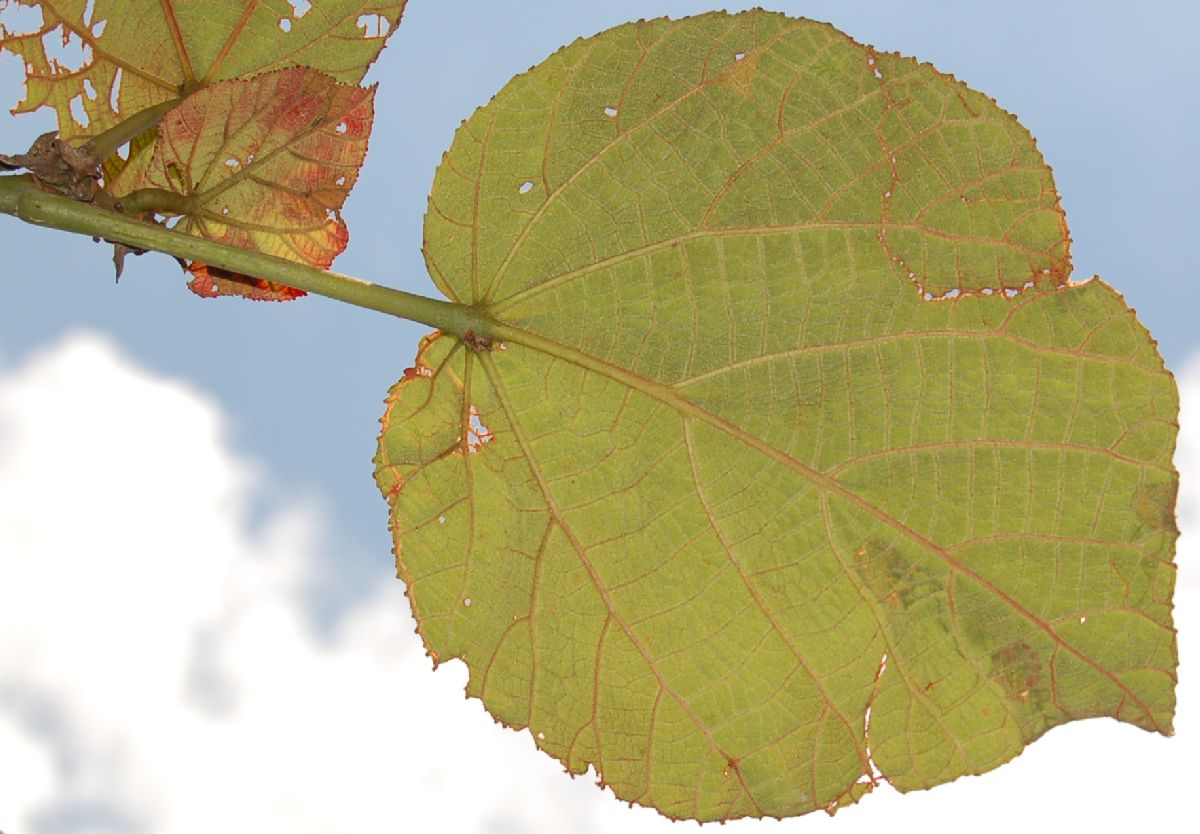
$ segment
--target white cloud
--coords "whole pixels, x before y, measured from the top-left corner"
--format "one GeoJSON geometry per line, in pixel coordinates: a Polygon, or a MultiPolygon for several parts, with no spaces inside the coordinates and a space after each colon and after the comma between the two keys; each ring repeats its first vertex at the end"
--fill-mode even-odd
{"type": "MultiPolygon", "coordinates": [[[[323,553],[335,553],[314,502],[294,501],[263,521],[247,513],[267,484],[255,467],[228,449],[217,405],[183,384],[159,378],[133,365],[101,338],[77,335],[15,369],[0,369],[0,828],[13,834],[65,831],[124,832],[286,831],[292,834],[389,830],[476,832],[686,832],[644,809],[629,810],[582,779],[571,781],[523,735],[497,728],[476,701],[463,700],[464,671],[453,663],[432,674],[413,631],[399,582],[381,587],[326,639],[312,633],[300,592],[323,553]]],[[[928,792],[900,797],[883,790],[833,819],[818,815],[782,823],[741,823],[722,830],[858,832],[890,825],[940,832],[969,824],[979,833],[1052,823],[1107,832],[1158,825],[1170,831],[1188,806],[1200,732],[1191,669],[1197,666],[1200,510],[1200,360],[1182,374],[1187,426],[1178,459],[1184,472],[1179,616],[1184,656],[1177,738],[1165,740],[1110,721],[1086,722],[1055,730],[1006,768],[928,792]]]]}

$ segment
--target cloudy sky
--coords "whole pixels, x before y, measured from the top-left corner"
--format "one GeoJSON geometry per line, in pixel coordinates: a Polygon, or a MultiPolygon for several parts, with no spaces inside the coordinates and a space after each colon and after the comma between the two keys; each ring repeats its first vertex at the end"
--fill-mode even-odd
{"type": "MultiPolygon", "coordinates": [[[[501,729],[462,691],[466,673],[453,662],[431,673],[392,571],[384,508],[369,478],[382,394],[409,362],[421,329],[316,299],[269,307],[194,299],[168,261],[147,255],[114,287],[103,251],[85,242],[0,220],[0,612],[0,829],[9,834],[279,830],[291,833],[393,830],[487,832],[687,831],[642,810],[629,811],[582,779],[571,781],[523,735],[501,729]]],[[[1079,278],[1098,272],[1122,291],[1155,333],[1184,390],[1178,620],[1183,658],[1176,738],[1165,740],[1107,720],[1059,727],[999,772],[901,798],[882,791],[832,820],[815,816],[760,828],[773,831],[859,831],[888,822],[942,832],[967,820],[983,832],[1055,819],[1105,832],[1170,822],[1186,810],[1200,742],[1196,684],[1200,537],[1200,336],[1189,320],[1200,305],[1184,209],[1200,183],[1191,149],[1198,117],[1183,95],[1200,81],[1184,47],[1200,33],[1194,4],[1147,1],[1137,4],[1012,2],[988,18],[948,3],[779,2],[772,7],[831,21],[862,40],[923,57],[993,95],[1031,128],[1056,172],[1073,231],[1079,278]]],[[[420,219],[434,166],[457,124],[509,77],[575,37],[639,16],[703,11],[695,2],[521,3],[412,1],[408,17],[372,75],[381,83],[379,118],[365,177],[348,210],[353,240],[339,270],[426,292],[419,256],[420,219]]],[[[0,151],[20,149],[46,122],[0,119],[0,151]]],[[[0,60],[0,101],[19,96],[19,66],[0,60]]]]}

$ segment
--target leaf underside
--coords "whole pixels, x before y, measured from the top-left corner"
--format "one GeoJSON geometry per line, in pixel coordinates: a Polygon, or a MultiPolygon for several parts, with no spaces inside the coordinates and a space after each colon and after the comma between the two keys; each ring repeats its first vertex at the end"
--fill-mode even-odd
{"type": "MultiPolygon", "coordinates": [[[[293,68],[220,83],[191,96],[162,120],[152,157],[146,150],[133,158],[109,187],[116,197],[149,186],[186,195],[190,206],[176,227],[180,231],[326,269],[348,244],[349,235],[340,211],[364,161],[373,119],[373,90],[339,83],[323,73],[304,68],[293,68]]],[[[241,287],[278,288],[278,298],[294,297],[298,290],[242,277],[233,283],[228,273],[214,282],[213,270],[197,265],[192,288],[200,294],[244,294],[241,287]]]]}
{"type": "Polygon", "coordinates": [[[1177,659],[1172,618],[1177,391],[1149,336],[1116,292],[1098,280],[1069,284],[1068,234],[1051,174],[1029,134],[994,102],[924,64],[862,46],[826,25],[760,12],[632,23],[569,46],[509,84],[459,130],[434,182],[425,233],[429,271],[448,298],[483,305],[497,318],[501,344],[433,335],[389,397],[376,461],[378,484],[391,504],[397,563],[434,662],[461,657],[471,671],[467,691],[577,775],[592,767],[617,796],[678,818],[784,817],[856,802],[881,778],[910,791],[996,768],[1053,725],[1105,715],[1169,734],[1177,659]]]}

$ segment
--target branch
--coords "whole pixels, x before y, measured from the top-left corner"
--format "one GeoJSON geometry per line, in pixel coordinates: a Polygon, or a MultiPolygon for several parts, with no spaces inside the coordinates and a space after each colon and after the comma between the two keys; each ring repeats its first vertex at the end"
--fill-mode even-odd
{"type": "Polygon", "coordinates": [[[188,235],[65,197],[43,192],[36,187],[32,175],[0,176],[0,213],[10,214],[32,224],[107,240],[139,249],[150,250],[287,285],[314,294],[429,325],[462,338],[489,339],[496,324],[482,308],[430,298],[370,283],[356,278],[314,268],[266,254],[188,235]]]}

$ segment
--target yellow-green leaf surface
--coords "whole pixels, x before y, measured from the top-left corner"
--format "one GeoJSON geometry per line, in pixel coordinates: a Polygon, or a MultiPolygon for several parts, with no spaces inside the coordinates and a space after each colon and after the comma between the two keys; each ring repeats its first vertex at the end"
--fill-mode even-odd
{"type": "Polygon", "coordinates": [[[377,460],[379,485],[391,504],[398,563],[428,650],[437,662],[460,657],[470,670],[468,692],[576,774],[592,767],[620,798],[700,820],[794,815],[856,802],[881,778],[910,791],[996,768],[1053,725],[1104,715],[1167,734],[1172,726],[1176,656],[1172,611],[1177,393],[1153,342],[1118,294],[1098,280],[1071,284],[1067,232],[1051,173],[1026,130],[987,97],[912,59],[876,52],[821,24],[754,12],[632,24],[574,43],[513,82],[461,127],[435,179],[425,231],[428,268],[447,297],[485,306],[498,322],[489,334],[431,337],[389,398],[377,460]]]}
{"type": "Polygon", "coordinates": [[[145,165],[146,152],[136,156],[109,187],[117,197],[139,188],[155,187],[183,194],[187,203],[177,228],[182,231],[327,269],[349,240],[340,211],[365,157],[372,123],[374,90],[339,83],[321,72],[299,67],[261,74],[252,79],[221,82],[194,95],[167,114],[159,126],[152,159],[145,165]]]}
{"type": "Polygon", "coordinates": [[[346,84],[358,83],[400,20],[407,0],[326,0],[302,5],[281,0],[0,0],[0,13],[11,5],[38,7],[42,13],[43,25],[31,33],[4,34],[0,46],[24,59],[27,72],[27,95],[15,112],[29,112],[48,105],[57,111],[61,135],[67,140],[96,135],[133,114],[223,80],[248,77],[266,71],[302,65],[323,72],[346,84]],[[83,61],[79,67],[63,66],[46,48],[53,38],[82,51],[83,61]],[[87,114],[85,125],[72,112],[72,101],[87,114]]]}

